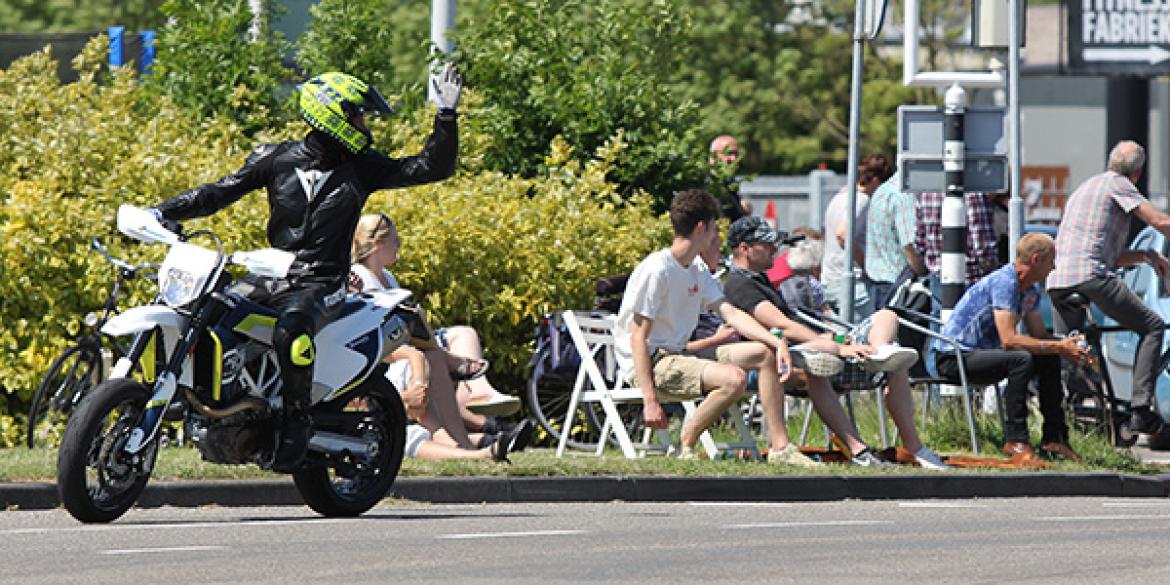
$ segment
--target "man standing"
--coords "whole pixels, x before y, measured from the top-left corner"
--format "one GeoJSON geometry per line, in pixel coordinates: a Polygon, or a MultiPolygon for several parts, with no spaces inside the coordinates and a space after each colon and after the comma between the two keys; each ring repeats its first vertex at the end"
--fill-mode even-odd
{"type": "MultiPolygon", "coordinates": [[[[866,246],[866,221],[871,193],[892,175],[893,169],[886,157],[882,155],[871,155],[859,162],[858,180],[853,223],[853,249],[847,253],[844,248],[848,226],[848,209],[849,188],[844,188],[831,199],[825,211],[825,240],[821,280],[825,287],[826,300],[837,313],[841,314],[846,291],[844,287],[848,273],[857,267],[864,269],[864,253],[866,246]]],[[[873,313],[874,307],[866,285],[863,270],[856,270],[855,275],[853,320],[863,319],[873,313]]]]}
{"type": "Polygon", "coordinates": [[[852,331],[853,343],[839,344],[785,315],[788,305],[768,281],[763,271],[769,267],[776,252],[776,234],[761,218],[744,217],[732,224],[727,239],[733,255],[733,264],[724,287],[728,300],[764,326],[782,330],[784,338],[799,345],[793,355],[795,366],[805,369],[808,380],[808,394],[822,420],[845,442],[854,464],[864,466],[878,466],[887,464],[862,441],[856,428],[846,415],[827,377],[836,373],[821,371],[816,363],[809,363],[813,357],[849,358],[861,361],[866,370],[887,371],[889,381],[886,402],[898,428],[905,447],[924,468],[943,469],[947,467],[935,453],[920,442],[914,423],[914,411],[907,370],[919,359],[916,351],[890,344],[897,331],[897,316],[889,310],[880,311],[852,331]]]}
{"type": "Polygon", "coordinates": [[[925,264],[914,247],[915,225],[914,198],[911,194],[903,192],[899,186],[899,173],[895,173],[872,193],[867,214],[867,235],[865,245],[865,272],[870,282],[869,293],[876,311],[884,308],[888,303],[894,286],[902,272],[908,265],[915,274],[926,274],[925,264]]]}
{"type": "Polygon", "coordinates": [[[722,193],[718,199],[722,216],[733,222],[738,218],[751,214],[752,210],[750,203],[741,199],[739,192],[739,183],[734,179],[740,157],[739,145],[735,138],[729,135],[721,135],[712,140],[709,147],[709,157],[708,162],[711,169],[711,181],[715,183],[713,191],[722,193]]]}
{"type": "Polygon", "coordinates": [[[772,335],[749,316],[726,302],[717,282],[696,257],[717,239],[718,203],[710,193],[698,189],[676,193],[671,203],[670,216],[674,236],[670,247],[648,255],[630,276],[615,326],[615,348],[622,376],[642,390],[645,426],[663,430],[668,423],[660,402],[703,399],[681,431],[679,458],[697,458],[694,446],[700,435],[743,395],[747,382],[746,369],[759,370],[760,396],[770,434],[768,462],[807,466],[817,465],[789,442],[785,427],[783,383],[791,373],[786,342],[772,335]],[[685,348],[703,307],[715,312],[749,342],[719,345],[712,361],[687,352],[685,348]]]}
{"type": "MultiPolygon", "coordinates": [[[[1041,452],[1079,462],[1080,458],[1068,444],[1068,428],[1064,419],[1060,358],[1064,358],[1075,364],[1083,364],[1089,357],[1088,349],[1079,349],[1075,338],[1057,339],[1048,334],[1037,308],[1041,292],[1039,285],[1053,269],[1057,253],[1052,237],[1032,232],[1019,240],[1015,262],[1004,266],[979,281],[961,297],[942,333],[959,343],[968,379],[983,383],[994,383],[1006,377],[1009,381],[1004,394],[1006,412],[1003,453],[1009,456],[1020,454],[1036,456],[1030,443],[1027,426],[1028,383],[1037,377],[1040,408],[1043,418],[1041,452]],[[1017,325],[1022,320],[1029,334],[1018,333],[1017,325]]],[[[948,378],[959,379],[958,363],[952,347],[936,339],[934,343],[936,365],[940,374],[948,378]]]]}
{"type": "Polygon", "coordinates": [[[1076,189],[1067,201],[1056,239],[1056,252],[1061,261],[1048,280],[1047,287],[1055,308],[1054,323],[1057,333],[1083,328],[1085,312],[1067,301],[1076,292],[1096,305],[1103,313],[1140,337],[1133,370],[1131,431],[1155,434],[1162,429],[1162,419],[1153,409],[1153,391],[1158,374],[1157,364],[1162,345],[1164,324],[1159,315],[1144,304],[1113,272],[1119,267],[1149,263],[1163,280],[1170,271],[1165,257],[1155,251],[1130,251],[1126,249],[1132,218],[1136,218],[1170,237],[1170,216],[1156,209],[1134,186],[1142,174],[1145,158],[1143,146],[1131,141],[1121,141],[1113,148],[1109,156],[1108,170],[1087,180],[1076,189]]]}

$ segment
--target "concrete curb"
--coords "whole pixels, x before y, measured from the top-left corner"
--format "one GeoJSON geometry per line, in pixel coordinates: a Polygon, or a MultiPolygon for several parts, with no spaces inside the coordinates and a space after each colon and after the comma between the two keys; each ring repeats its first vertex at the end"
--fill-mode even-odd
{"type": "MultiPolygon", "coordinates": [[[[398,478],[390,495],[410,500],[437,503],[579,502],[637,501],[646,502],[718,501],[763,502],[807,502],[852,499],[933,499],[1078,496],[1115,497],[1170,497],[1170,474],[1144,476],[1103,473],[1050,473],[949,474],[759,477],[708,477],[690,478],[639,476],[567,477],[484,477],[398,478]]],[[[227,506],[296,505],[303,503],[290,479],[249,480],[159,481],[150,483],[137,504],[142,507],[176,506],[189,507],[210,505],[227,506]]],[[[0,504],[6,509],[52,509],[59,505],[55,484],[47,483],[0,483],[0,504]]]]}

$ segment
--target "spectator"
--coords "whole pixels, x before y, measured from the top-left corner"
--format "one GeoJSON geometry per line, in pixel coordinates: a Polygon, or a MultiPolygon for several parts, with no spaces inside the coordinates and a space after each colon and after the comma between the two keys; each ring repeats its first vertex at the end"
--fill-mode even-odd
{"type": "Polygon", "coordinates": [[[1136,218],[1170,237],[1170,216],[1156,209],[1134,186],[1142,174],[1146,154],[1142,146],[1133,141],[1121,141],[1110,152],[1107,171],[1086,180],[1068,197],[1056,240],[1056,254],[1061,261],[1046,283],[1054,305],[1054,324],[1058,333],[1082,328],[1085,312],[1070,305],[1068,297],[1077,292],[1096,305],[1103,313],[1139,336],[1133,372],[1131,431],[1154,434],[1162,429],[1162,419],[1153,409],[1153,393],[1158,374],[1158,360],[1163,341],[1163,320],[1112,273],[1118,267],[1149,263],[1163,280],[1170,272],[1166,257],[1156,251],[1130,251],[1126,249],[1132,219],[1136,218]]]}
{"type": "MultiPolygon", "coordinates": [[[[1008,382],[1004,395],[1006,410],[1003,451],[1005,455],[1037,455],[1030,443],[1027,425],[1029,383],[1036,378],[1041,413],[1043,418],[1041,452],[1079,462],[1080,456],[1068,445],[1068,429],[1064,417],[1060,357],[1076,364],[1084,364],[1090,355],[1088,350],[1079,348],[1075,338],[1056,339],[1047,332],[1037,307],[1041,292],[1039,285],[1054,268],[1057,253],[1052,237],[1032,232],[1018,242],[1016,260],[983,278],[964,293],[943,329],[943,334],[959,342],[968,380],[993,383],[1006,377],[1008,382]],[[1028,334],[1018,333],[1017,325],[1022,319],[1028,334]]],[[[958,362],[951,347],[937,339],[934,343],[936,366],[942,376],[959,380],[958,362]]]]}
{"type": "MultiPolygon", "coordinates": [[[[440,347],[424,351],[433,368],[444,371],[446,377],[458,383],[450,394],[458,404],[451,409],[444,403],[441,410],[435,413],[445,428],[455,424],[449,414],[456,411],[468,429],[494,434],[502,430],[501,423],[493,417],[470,411],[468,404],[484,397],[500,406],[512,403],[511,408],[495,411],[501,416],[515,413],[519,407],[516,397],[499,395],[486,379],[487,361],[482,359],[482,350],[478,344],[478,337],[470,327],[458,327],[455,334],[446,333],[451,330],[440,329],[435,332],[435,340],[440,347]],[[459,355],[456,340],[464,338],[464,351],[470,351],[470,355],[459,355]],[[484,388],[478,395],[470,388],[469,384],[480,384],[484,388]],[[468,338],[474,347],[466,348],[468,338]]],[[[400,287],[398,282],[386,267],[396,263],[401,245],[401,241],[394,222],[384,214],[362,216],[355,231],[351,255],[355,262],[351,268],[350,288],[354,290],[382,290],[400,287]]],[[[461,445],[468,445],[460,431],[450,430],[461,445]]],[[[437,393],[439,402],[445,401],[448,393],[444,390],[437,393]]]]}
{"type": "Polygon", "coordinates": [[[669,209],[674,236],[670,247],[653,253],[639,263],[629,280],[615,326],[616,352],[622,376],[642,390],[644,424],[651,429],[666,429],[667,419],[659,401],[703,400],[681,429],[679,458],[697,458],[694,446],[700,435],[740,398],[746,386],[746,370],[759,369],[761,399],[770,434],[769,462],[807,466],[817,465],[788,440],[785,426],[783,383],[790,374],[787,343],[771,334],[747,315],[727,303],[715,279],[695,258],[710,246],[717,235],[718,204],[713,195],[699,189],[676,193],[669,209]],[[697,323],[700,310],[705,307],[714,311],[741,335],[753,341],[717,346],[715,361],[686,353],[687,340],[697,323]]]}
{"type": "Polygon", "coordinates": [[[713,190],[722,194],[719,198],[721,214],[730,221],[752,213],[751,203],[742,199],[739,194],[739,183],[734,179],[740,158],[740,152],[738,143],[735,138],[729,135],[720,135],[710,142],[708,162],[712,170],[712,181],[718,183],[713,190]]]}
{"type": "Polygon", "coordinates": [[[923,275],[927,272],[922,259],[914,248],[915,220],[914,197],[900,189],[900,175],[896,172],[872,192],[867,216],[867,234],[865,246],[865,270],[869,283],[869,295],[877,311],[887,306],[896,284],[908,266],[914,274],[923,275]]]}
{"type": "Polygon", "coordinates": [[[794,274],[779,283],[777,289],[784,301],[791,306],[803,307],[813,315],[829,315],[831,310],[826,302],[822,284],[819,279],[823,250],[823,240],[804,240],[799,242],[790,250],[788,264],[794,274]]]}
{"type": "MultiPolygon", "coordinates": [[[[966,281],[971,286],[998,267],[997,248],[994,224],[994,206],[989,196],[981,192],[969,192],[964,195],[967,219],[966,281]]],[[[945,193],[923,193],[918,196],[915,212],[916,224],[914,245],[915,250],[924,262],[929,277],[932,293],[936,300],[941,297],[941,282],[940,277],[942,250],[942,235],[941,214],[945,193]]]]}
{"type": "Polygon", "coordinates": [[[841,304],[845,298],[844,286],[850,270],[855,274],[853,319],[860,320],[872,314],[873,307],[864,278],[864,252],[866,244],[866,221],[869,203],[869,193],[893,174],[893,167],[883,155],[873,155],[861,160],[858,169],[858,188],[855,202],[853,228],[854,249],[848,259],[844,248],[848,226],[847,210],[849,194],[848,187],[842,189],[830,201],[825,212],[825,248],[822,266],[822,281],[825,285],[827,301],[836,313],[843,314],[841,304]]]}
{"type": "Polygon", "coordinates": [[[918,358],[916,351],[891,344],[897,330],[897,317],[889,310],[880,311],[852,331],[853,343],[839,344],[790,318],[785,312],[790,307],[769,284],[762,271],[768,267],[775,252],[775,232],[759,218],[748,217],[735,221],[729,230],[728,243],[732,248],[733,262],[725,287],[728,300],[741,310],[751,315],[763,326],[782,329],[784,338],[799,344],[793,354],[797,367],[804,367],[808,378],[808,394],[822,420],[845,442],[854,464],[865,466],[888,465],[862,441],[856,428],[846,415],[826,377],[837,372],[821,371],[816,363],[802,364],[800,359],[810,354],[859,360],[866,369],[887,372],[889,381],[886,400],[906,449],[913,453],[917,462],[925,468],[942,469],[947,467],[935,453],[920,442],[914,423],[914,411],[907,370],[918,358]]]}
{"type": "MultiPolygon", "coordinates": [[[[782,281],[792,274],[792,270],[788,263],[789,249],[777,255],[772,267],[767,271],[767,275],[770,282],[774,287],[778,287],[782,281]]],[[[793,229],[790,234],[791,239],[802,235],[805,240],[823,240],[824,236],[823,231],[807,226],[800,226],[793,229]]],[[[817,270],[817,277],[820,278],[820,261],[818,261],[817,270]]],[[[823,254],[823,244],[822,246],[822,256],[823,254]]]]}

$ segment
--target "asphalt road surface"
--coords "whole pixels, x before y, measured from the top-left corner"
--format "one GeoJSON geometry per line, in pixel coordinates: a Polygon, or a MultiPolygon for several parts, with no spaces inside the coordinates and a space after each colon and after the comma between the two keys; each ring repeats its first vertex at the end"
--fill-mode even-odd
{"type": "Polygon", "coordinates": [[[644,504],[640,503],[455,505],[388,503],[356,519],[323,519],[300,507],[133,510],[111,525],[82,526],[61,510],[0,512],[0,583],[308,583],[471,582],[504,583],[591,582],[670,583],[719,582],[850,583],[1164,583],[1170,576],[1170,500],[1070,498],[949,501],[859,501],[807,504],[644,504]]]}

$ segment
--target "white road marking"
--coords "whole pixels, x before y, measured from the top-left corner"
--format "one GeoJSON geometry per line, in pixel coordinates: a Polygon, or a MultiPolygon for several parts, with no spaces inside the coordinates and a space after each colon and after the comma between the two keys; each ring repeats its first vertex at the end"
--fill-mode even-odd
{"type": "Polygon", "coordinates": [[[211,551],[226,550],[225,546],[182,546],[178,547],[144,548],[138,549],[115,549],[103,551],[100,554],[109,555],[149,554],[154,553],[187,552],[211,551]]]}
{"type": "Polygon", "coordinates": [[[1053,516],[1039,517],[1035,518],[1036,521],[1047,522],[1067,522],[1090,521],[1114,521],[1137,520],[1170,520],[1170,514],[1162,514],[1158,515],[1110,515],[1088,516],[1053,516]]]}
{"type": "Polygon", "coordinates": [[[576,535],[583,534],[587,531],[581,530],[546,530],[542,531],[497,532],[491,533],[461,533],[441,535],[436,536],[435,539],[452,540],[466,540],[477,539],[500,538],[528,537],[535,536],[553,536],[576,535]]]}
{"type": "Polygon", "coordinates": [[[964,503],[958,502],[900,502],[897,507],[904,508],[942,508],[946,509],[953,508],[988,508],[987,504],[964,503]]]}
{"type": "Polygon", "coordinates": [[[724,528],[735,529],[776,528],[810,527],[856,526],[863,526],[884,525],[895,524],[891,521],[872,521],[858,520],[856,521],[801,521],[762,523],[734,524],[726,526],[724,528]]]}
{"type": "Polygon", "coordinates": [[[729,501],[725,502],[713,501],[695,501],[693,502],[687,502],[687,505],[699,507],[791,507],[792,503],[780,502],[737,502],[729,501]]]}

